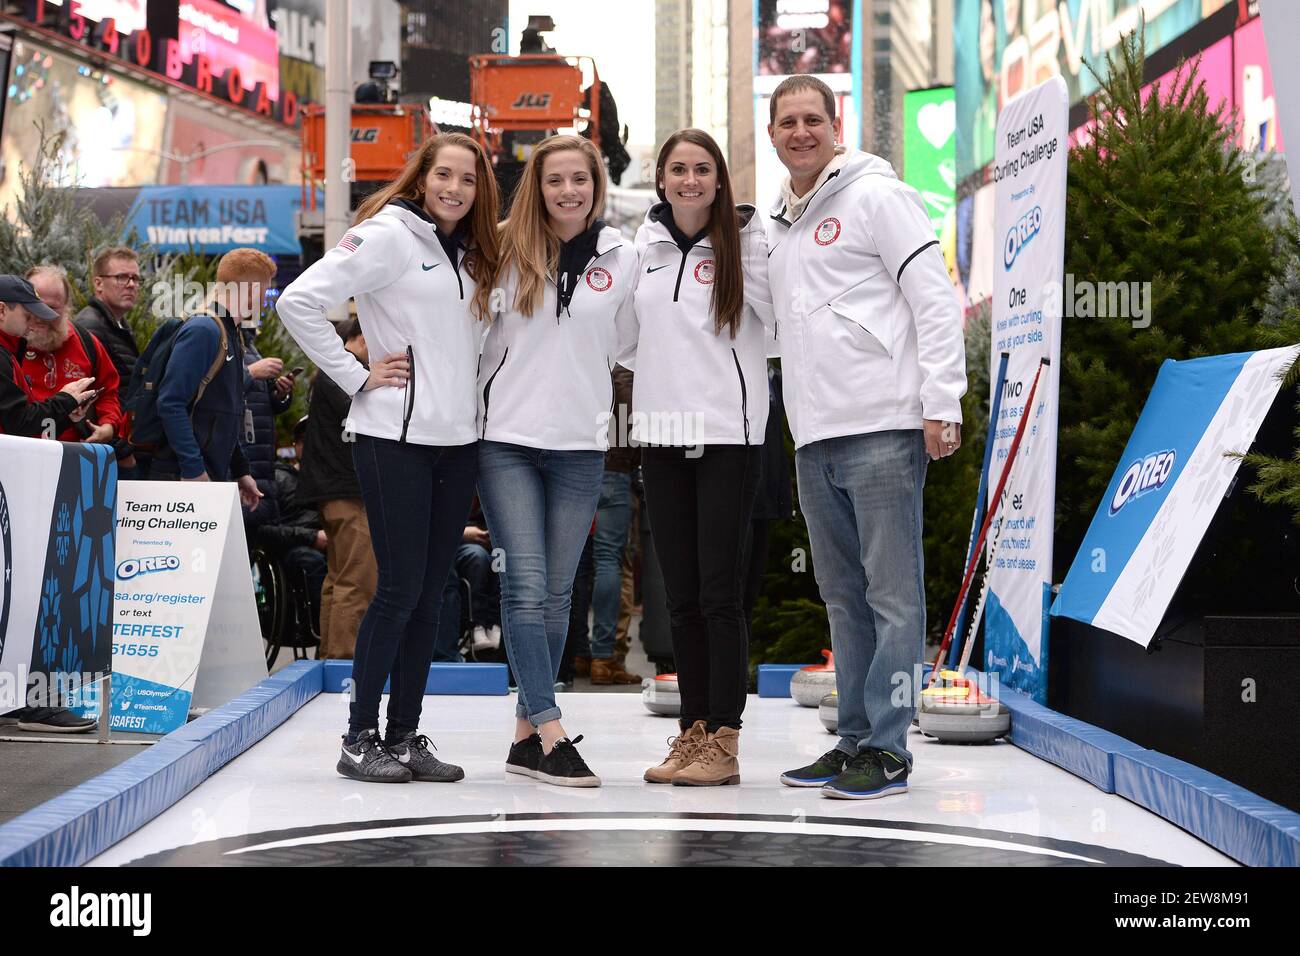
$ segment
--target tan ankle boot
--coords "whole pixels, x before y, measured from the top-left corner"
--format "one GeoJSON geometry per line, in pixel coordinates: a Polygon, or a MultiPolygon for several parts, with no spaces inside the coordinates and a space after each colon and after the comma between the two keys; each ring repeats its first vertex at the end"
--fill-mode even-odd
{"type": "Polygon", "coordinates": [[[643,778],[648,782],[658,784],[667,784],[671,782],[674,775],[689,764],[699,746],[703,744],[707,737],[705,721],[697,721],[687,730],[681,732],[678,736],[669,739],[670,749],[669,754],[661,764],[646,771],[643,778]]]}
{"type": "Polygon", "coordinates": [[[704,743],[696,750],[692,761],[672,777],[672,784],[676,786],[713,786],[739,784],[740,780],[738,763],[739,741],[738,730],[724,726],[715,733],[708,735],[704,743]]]}
{"type": "Polygon", "coordinates": [[[631,674],[624,669],[621,664],[612,659],[600,659],[592,658],[589,674],[592,685],[639,685],[643,679],[639,676],[631,674]]]}

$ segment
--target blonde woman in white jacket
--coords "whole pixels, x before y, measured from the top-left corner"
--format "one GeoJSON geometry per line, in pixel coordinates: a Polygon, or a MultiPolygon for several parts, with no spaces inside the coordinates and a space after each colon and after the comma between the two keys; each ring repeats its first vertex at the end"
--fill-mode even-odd
{"type": "Polygon", "coordinates": [[[631,244],[600,220],[606,188],[603,162],[590,141],[574,136],[551,136],[536,146],[523,172],[508,220],[502,225],[500,273],[491,328],[485,340],[479,375],[480,499],[493,541],[505,552],[501,577],[503,635],[518,689],[514,740],[505,769],[557,786],[592,787],[601,785],[563,728],[553,689],[567,637],[573,579],[599,498],[613,397],[611,373],[618,350],[617,321],[630,311],[630,292],[636,277],[636,254],[631,244]]]}
{"type": "Polygon", "coordinates": [[[766,243],[762,220],[751,206],[735,207],[726,164],[715,141],[706,132],[686,128],[672,135],[659,152],[656,174],[659,199],[636,235],[640,261],[635,299],[636,334],[620,355],[620,363],[634,370],[632,439],[645,445],[642,460],[649,521],[666,586],[675,659],[682,700],[680,730],[665,761],[645,772],[647,782],[691,786],[739,784],[739,735],[748,679],[748,638],[743,610],[747,538],[761,471],[761,452],[768,414],[767,357],[771,308],[766,289],[766,243]]]}
{"type": "Polygon", "coordinates": [[[373,782],[456,781],[464,771],[436,759],[418,725],[444,587],[470,509],[477,477],[475,371],[496,258],[497,190],[491,168],[479,144],[463,134],[439,134],[413,155],[397,179],[361,205],[354,224],[341,241],[288,287],[277,302],[278,314],[297,342],[319,367],[353,398],[348,424],[355,436],[354,457],[378,566],[378,588],[357,634],[348,729],[336,770],[349,778],[373,782]],[[352,296],[356,299],[358,316],[371,356],[385,356],[365,366],[347,351],[325,315],[352,296]],[[378,709],[385,682],[390,682],[387,735],[378,736],[378,709]]]}

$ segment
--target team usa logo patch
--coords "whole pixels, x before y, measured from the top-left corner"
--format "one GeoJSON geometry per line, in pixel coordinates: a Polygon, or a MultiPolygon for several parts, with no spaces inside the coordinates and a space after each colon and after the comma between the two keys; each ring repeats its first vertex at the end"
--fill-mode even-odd
{"type": "Polygon", "coordinates": [[[708,285],[714,282],[715,263],[710,258],[702,261],[695,267],[694,274],[696,281],[701,284],[708,285]]]}
{"type": "Polygon", "coordinates": [[[586,282],[591,289],[597,292],[603,292],[607,291],[612,287],[613,283],[612,275],[605,269],[601,267],[597,267],[590,270],[586,275],[586,282]]]}
{"type": "Polygon", "coordinates": [[[825,246],[830,244],[837,240],[841,232],[841,225],[838,219],[829,216],[818,224],[814,232],[814,239],[818,245],[825,246]]]}
{"type": "Polygon", "coordinates": [[[350,252],[354,252],[363,244],[363,238],[353,233],[348,232],[338,243],[338,247],[350,252]]]}

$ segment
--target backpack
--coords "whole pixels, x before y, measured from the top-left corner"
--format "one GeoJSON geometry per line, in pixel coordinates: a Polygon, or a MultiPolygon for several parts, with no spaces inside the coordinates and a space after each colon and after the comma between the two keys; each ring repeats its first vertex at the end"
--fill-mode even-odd
{"type": "Polygon", "coordinates": [[[191,416],[194,408],[225,363],[228,346],[228,337],[225,325],[218,317],[209,313],[196,313],[188,317],[167,319],[157,327],[133,369],[123,406],[132,415],[131,444],[145,450],[155,450],[165,444],[165,433],[157,409],[157,398],[173,348],[176,335],[185,321],[202,316],[212,319],[217,324],[220,335],[220,347],[212,365],[204,376],[189,407],[191,416]]]}

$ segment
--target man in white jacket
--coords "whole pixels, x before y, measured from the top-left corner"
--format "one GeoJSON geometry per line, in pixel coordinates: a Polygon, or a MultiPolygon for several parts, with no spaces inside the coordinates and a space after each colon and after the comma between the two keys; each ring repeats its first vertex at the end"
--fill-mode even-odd
{"type": "Polygon", "coordinates": [[[787,786],[819,787],[826,796],[863,800],[905,791],[913,758],[904,745],[914,711],[913,674],[923,654],[925,623],[922,541],[922,492],[927,462],[953,454],[960,445],[961,398],[966,389],[962,320],[934,233],[918,193],[898,179],[889,163],[875,156],[834,144],[841,132],[830,89],[811,76],[786,79],[772,95],[770,137],[789,174],[771,217],[769,273],[784,380],[784,401],[795,444],[800,505],[807,522],[817,583],[827,608],[835,658],[839,704],[839,743],[813,764],[781,775],[787,786]]]}

